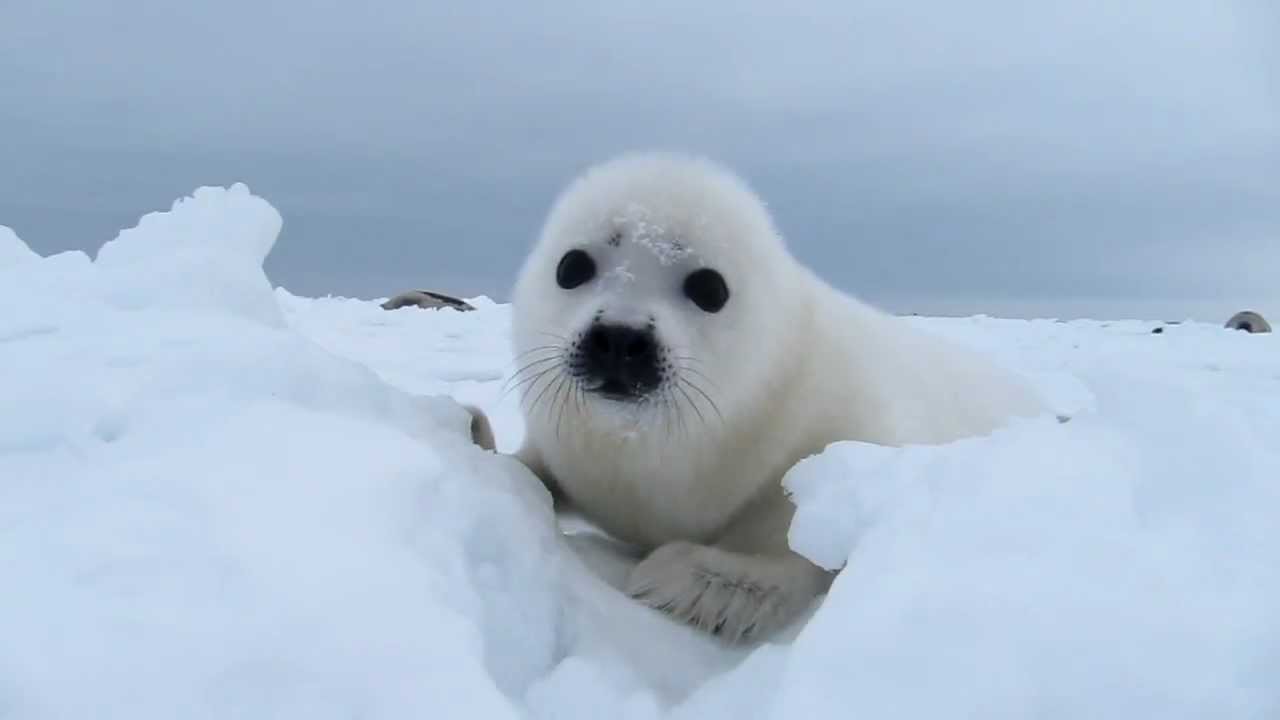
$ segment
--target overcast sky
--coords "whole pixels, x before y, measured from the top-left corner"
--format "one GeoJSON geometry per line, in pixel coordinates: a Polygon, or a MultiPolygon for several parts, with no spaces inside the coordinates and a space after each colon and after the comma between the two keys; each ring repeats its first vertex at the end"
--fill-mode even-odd
{"type": "Polygon", "coordinates": [[[839,286],[896,311],[1222,320],[1241,305],[1280,317],[1280,4],[1272,0],[1078,0],[1073,3],[916,1],[780,3],[775,0],[503,3],[341,2],[334,0],[2,0],[0,15],[0,218],[39,252],[96,248],[139,217],[202,185],[244,182],[282,211],[285,229],[266,265],[272,281],[300,294],[377,297],[414,287],[503,299],[555,193],[583,166],[631,149],[662,148],[706,154],[735,168],[765,197],[794,252],[839,286]]]}

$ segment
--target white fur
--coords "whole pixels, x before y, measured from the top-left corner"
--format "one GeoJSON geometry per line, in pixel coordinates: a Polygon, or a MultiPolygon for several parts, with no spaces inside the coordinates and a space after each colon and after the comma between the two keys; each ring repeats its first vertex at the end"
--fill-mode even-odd
{"type": "Polygon", "coordinates": [[[790,550],[785,537],[793,510],[779,483],[792,464],[838,440],[859,440],[881,444],[937,443],[989,432],[1012,416],[1043,412],[1039,400],[1015,378],[977,355],[915,329],[832,288],[792,258],[763,205],[738,177],[708,161],[669,154],[625,155],[586,172],[559,197],[520,273],[513,295],[513,330],[527,429],[525,445],[516,455],[565,502],[608,533],[649,553],[631,572],[625,587],[634,597],[691,624],[715,630],[729,640],[766,637],[798,616],[830,583],[830,575],[790,550]],[[658,339],[678,357],[683,384],[672,384],[657,404],[630,406],[598,398],[577,388],[559,363],[564,345],[598,316],[622,323],[654,318],[658,339]],[[726,278],[731,297],[720,313],[705,313],[682,294],[683,277],[702,265],[716,269],[726,278]],[[564,253],[573,246],[588,249],[600,274],[584,287],[566,291],[556,285],[555,267],[564,253]],[[623,237],[616,248],[606,242],[619,230],[623,237]]]}

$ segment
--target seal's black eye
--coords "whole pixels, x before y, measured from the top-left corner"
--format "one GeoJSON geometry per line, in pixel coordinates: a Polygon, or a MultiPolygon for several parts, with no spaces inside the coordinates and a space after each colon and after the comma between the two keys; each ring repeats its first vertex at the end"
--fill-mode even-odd
{"type": "Polygon", "coordinates": [[[703,268],[690,273],[685,279],[683,287],[684,294],[700,308],[709,313],[716,313],[724,307],[729,298],[729,290],[722,275],[718,272],[709,268],[703,268]]]}
{"type": "Polygon", "coordinates": [[[556,279],[559,286],[565,290],[573,289],[591,280],[596,272],[596,264],[589,254],[579,248],[568,251],[561,259],[556,270],[556,279]]]}

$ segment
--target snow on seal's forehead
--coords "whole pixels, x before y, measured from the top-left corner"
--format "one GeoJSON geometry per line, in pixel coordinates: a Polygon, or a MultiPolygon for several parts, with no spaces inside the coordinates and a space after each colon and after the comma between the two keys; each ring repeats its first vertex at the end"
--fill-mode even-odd
{"type": "Polygon", "coordinates": [[[616,247],[625,239],[648,250],[663,266],[672,265],[688,258],[693,252],[688,239],[692,233],[687,229],[682,229],[680,224],[653,211],[649,206],[633,202],[612,216],[610,224],[615,228],[607,243],[616,247]]]}
{"type": "Polygon", "coordinates": [[[692,252],[717,254],[740,245],[744,237],[752,237],[754,243],[773,241],[780,250],[783,244],[762,201],[738,176],[709,160],[682,155],[660,153],[627,155],[590,168],[573,181],[558,199],[547,220],[543,238],[558,246],[604,243],[615,245],[627,239],[651,249],[664,264],[678,261],[692,252]]]}

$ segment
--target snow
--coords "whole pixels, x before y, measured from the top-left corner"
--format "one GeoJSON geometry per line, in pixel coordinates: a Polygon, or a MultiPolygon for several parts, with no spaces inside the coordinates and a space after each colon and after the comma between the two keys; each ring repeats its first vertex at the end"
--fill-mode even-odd
{"type": "Polygon", "coordinates": [[[792,545],[820,565],[847,567],[805,625],[759,649],[729,650],[628,601],[611,586],[625,565],[593,534],[560,535],[546,494],[515,461],[470,445],[462,401],[487,409],[504,452],[518,447],[522,430],[513,398],[499,396],[509,363],[507,306],[477,297],[474,312],[378,308],[379,299],[303,298],[271,285],[261,269],[282,222],[270,204],[241,185],[199,190],[106,243],[93,259],[78,251],[40,258],[0,226],[0,609],[0,717],[258,718],[325,717],[646,718],[932,717],[1260,718],[1280,715],[1280,435],[1280,339],[1185,322],[1153,336],[1153,323],[920,318],[906,320],[969,344],[1024,372],[1070,421],[1039,418],[948,446],[889,448],[842,442],[797,465],[784,481],[798,506],[792,545]]]}
{"type": "Polygon", "coordinates": [[[176,200],[169,212],[147,214],[136,227],[122,231],[116,239],[102,245],[95,262],[106,300],[124,308],[144,308],[162,305],[195,313],[235,314],[275,324],[283,322],[279,309],[270,300],[271,288],[261,267],[282,226],[282,216],[266,200],[252,195],[243,183],[225,189],[207,187],[196,190],[193,197],[176,200]]]}
{"type": "Polygon", "coordinates": [[[650,210],[644,206],[632,203],[616,220],[620,224],[627,224],[633,228],[630,238],[631,242],[650,251],[662,266],[670,266],[692,255],[692,250],[673,235],[669,228],[664,223],[653,221],[650,210]]]}
{"type": "Polygon", "coordinates": [[[9,226],[0,225],[0,269],[37,259],[38,255],[32,251],[26,245],[9,226]]]}

